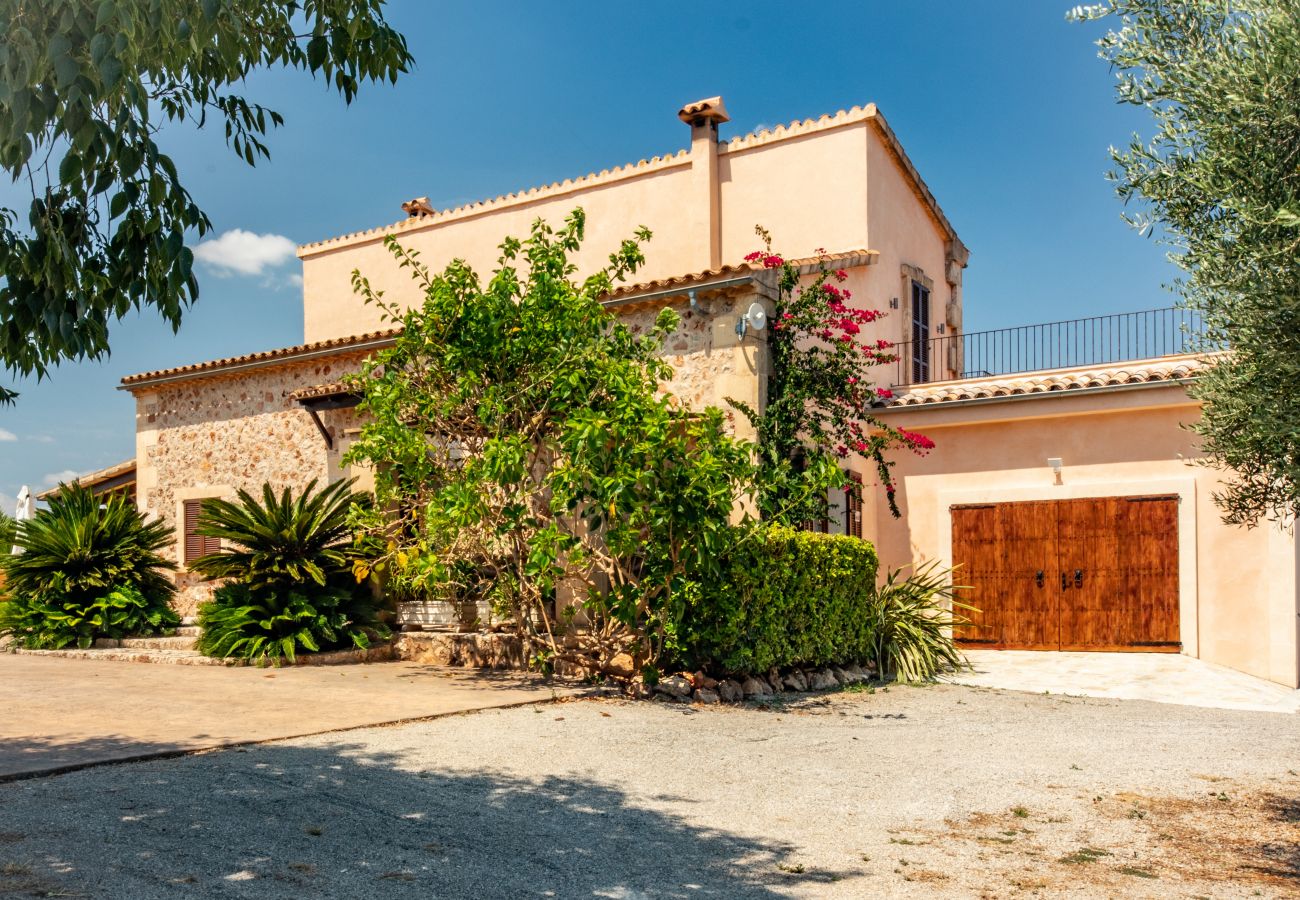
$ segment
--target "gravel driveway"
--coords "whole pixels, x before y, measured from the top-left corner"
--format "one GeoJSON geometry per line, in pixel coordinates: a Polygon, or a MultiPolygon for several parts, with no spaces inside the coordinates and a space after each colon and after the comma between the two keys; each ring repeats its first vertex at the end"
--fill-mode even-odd
{"type": "Polygon", "coordinates": [[[955,685],[826,696],[763,708],[707,708],[586,700],[479,713],[411,725],[366,729],[181,758],[114,766],[0,785],[0,896],[181,897],[662,898],[1118,896],[1296,897],[1300,888],[1300,716],[1010,693],[955,685]]]}

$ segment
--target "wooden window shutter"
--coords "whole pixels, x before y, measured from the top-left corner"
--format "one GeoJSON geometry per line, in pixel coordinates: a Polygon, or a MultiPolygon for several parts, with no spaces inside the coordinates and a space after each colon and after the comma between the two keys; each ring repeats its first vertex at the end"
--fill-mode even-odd
{"type": "Polygon", "coordinates": [[[198,520],[201,510],[203,499],[196,499],[183,501],[183,563],[188,564],[202,556],[221,551],[221,543],[219,538],[202,536],[197,533],[198,520]]]}
{"type": "Polygon", "coordinates": [[[846,534],[861,538],[865,537],[865,524],[863,520],[863,506],[861,493],[862,487],[862,479],[858,473],[850,472],[849,476],[853,484],[845,491],[846,525],[846,534]]]}

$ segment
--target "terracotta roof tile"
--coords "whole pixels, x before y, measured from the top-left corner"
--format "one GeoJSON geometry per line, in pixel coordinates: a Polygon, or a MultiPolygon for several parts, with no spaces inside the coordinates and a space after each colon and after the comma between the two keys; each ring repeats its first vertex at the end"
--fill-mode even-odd
{"type": "MultiPolygon", "coordinates": [[[[85,474],[75,479],[75,483],[85,487],[92,488],[97,485],[134,472],[138,466],[134,457],[108,467],[85,474]]],[[[57,486],[43,492],[36,494],[36,499],[45,500],[57,493],[61,489],[57,486]]]]}
{"type": "Polygon", "coordinates": [[[161,380],[171,380],[239,367],[254,365],[263,365],[281,361],[291,361],[297,358],[387,342],[396,337],[400,328],[371,332],[351,337],[334,339],[276,349],[131,375],[122,379],[121,386],[127,390],[161,380]]]}
{"type": "MultiPolygon", "coordinates": [[[[680,287],[686,288],[704,282],[732,277],[749,276],[765,271],[761,265],[745,262],[737,264],[638,283],[618,286],[607,295],[609,299],[623,299],[635,294],[655,292],[680,287]]],[[[820,264],[829,268],[849,268],[875,264],[879,256],[878,250],[856,249],[822,256],[801,258],[790,260],[805,274],[816,270],[820,264]]]]}
{"type": "Polygon", "coordinates": [[[1117,363],[1104,366],[1074,368],[992,377],[983,377],[919,385],[908,388],[881,405],[887,408],[913,407],[1018,396],[1064,392],[1159,382],[1180,382],[1192,378],[1212,362],[1210,357],[1192,355],[1117,363]]]}
{"type": "Polygon", "coordinates": [[[358,393],[354,388],[338,381],[305,387],[289,393],[289,398],[295,401],[309,400],[358,393]]]}

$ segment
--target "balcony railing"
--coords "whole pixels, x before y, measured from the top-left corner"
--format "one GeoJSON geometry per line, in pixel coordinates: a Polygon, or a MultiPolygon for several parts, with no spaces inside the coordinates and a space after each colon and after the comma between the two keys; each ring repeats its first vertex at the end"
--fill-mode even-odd
{"type": "Polygon", "coordinates": [[[1205,349],[1205,323],[1199,312],[1182,308],[1165,308],[993,330],[934,337],[921,344],[910,342],[895,345],[894,387],[958,378],[994,377],[1023,372],[1094,365],[1185,354],[1205,349]]]}

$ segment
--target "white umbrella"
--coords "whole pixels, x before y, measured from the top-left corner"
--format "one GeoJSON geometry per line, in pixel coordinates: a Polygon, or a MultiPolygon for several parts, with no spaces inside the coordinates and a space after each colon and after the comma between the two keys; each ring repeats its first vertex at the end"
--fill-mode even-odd
{"type": "MultiPolygon", "coordinates": [[[[29,489],[25,484],[20,491],[17,500],[17,504],[14,518],[16,522],[20,522],[32,519],[34,512],[34,502],[29,489]]],[[[22,553],[22,548],[16,545],[12,549],[12,553],[22,553]]]]}

